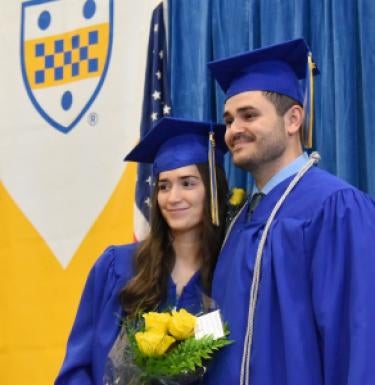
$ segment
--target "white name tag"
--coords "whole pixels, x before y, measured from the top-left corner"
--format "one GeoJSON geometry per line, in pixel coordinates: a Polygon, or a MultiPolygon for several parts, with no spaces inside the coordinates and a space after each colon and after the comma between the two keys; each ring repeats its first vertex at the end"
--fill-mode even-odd
{"type": "Polygon", "coordinates": [[[211,335],[215,339],[219,338],[224,337],[224,330],[222,321],[219,310],[214,311],[198,317],[195,328],[195,339],[199,339],[205,336],[211,335]]]}

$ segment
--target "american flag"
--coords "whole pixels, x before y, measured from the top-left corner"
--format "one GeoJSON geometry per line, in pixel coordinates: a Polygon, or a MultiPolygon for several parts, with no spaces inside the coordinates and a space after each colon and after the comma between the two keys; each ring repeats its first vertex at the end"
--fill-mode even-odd
{"type": "MultiPolygon", "coordinates": [[[[166,39],[163,14],[163,3],[161,3],[153,10],[149,35],[148,53],[145,78],[143,106],[140,133],[142,139],[153,126],[154,126],[158,119],[171,114],[171,105],[169,92],[168,88],[166,39]]],[[[151,195],[153,187],[152,170],[152,165],[138,163],[135,205],[135,215],[134,234],[137,241],[145,238],[149,231],[149,224],[151,200],[151,195]]]]}

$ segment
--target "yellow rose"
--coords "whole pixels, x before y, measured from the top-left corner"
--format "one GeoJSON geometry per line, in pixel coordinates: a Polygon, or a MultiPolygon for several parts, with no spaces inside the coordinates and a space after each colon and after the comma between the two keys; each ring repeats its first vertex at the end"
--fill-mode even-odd
{"type": "Polygon", "coordinates": [[[187,338],[193,335],[194,330],[196,322],[196,317],[186,311],[186,310],[182,309],[178,311],[172,311],[172,315],[169,322],[168,326],[168,330],[170,334],[178,340],[182,340],[187,338]]]}
{"type": "Polygon", "coordinates": [[[236,206],[242,203],[245,197],[245,190],[241,188],[233,188],[232,191],[231,198],[230,196],[229,202],[231,205],[236,206]]]}
{"type": "Polygon", "coordinates": [[[144,332],[138,332],[134,335],[138,346],[142,353],[147,356],[160,356],[164,354],[168,349],[175,341],[175,339],[168,335],[161,332],[155,331],[148,331],[144,332]]]}
{"type": "Polygon", "coordinates": [[[158,331],[164,333],[166,333],[169,321],[171,317],[172,316],[168,313],[149,312],[144,314],[143,315],[145,322],[145,330],[148,331],[152,330],[154,331],[158,331]]]}

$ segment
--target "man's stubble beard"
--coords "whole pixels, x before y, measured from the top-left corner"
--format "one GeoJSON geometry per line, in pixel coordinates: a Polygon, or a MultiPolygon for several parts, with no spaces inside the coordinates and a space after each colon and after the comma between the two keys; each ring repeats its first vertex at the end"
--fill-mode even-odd
{"type": "Polygon", "coordinates": [[[242,156],[239,160],[235,161],[235,155],[232,154],[234,164],[238,167],[253,174],[257,174],[268,165],[274,163],[282,157],[286,149],[286,138],[284,129],[284,125],[282,122],[276,130],[277,135],[270,137],[257,137],[253,143],[254,145],[254,151],[247,156],[242,156]]]}

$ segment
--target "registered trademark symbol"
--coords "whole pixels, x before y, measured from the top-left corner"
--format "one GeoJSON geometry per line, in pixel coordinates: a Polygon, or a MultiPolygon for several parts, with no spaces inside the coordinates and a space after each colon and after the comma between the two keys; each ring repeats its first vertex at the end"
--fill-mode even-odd
{"type": "Polygon", "coordinates": [[[87,122],[88,120],[89,125],[94,126],[98,123],[99,117],[98,119],[98,114],[95,112],[90,112],[87,117],[87,122]]]}

